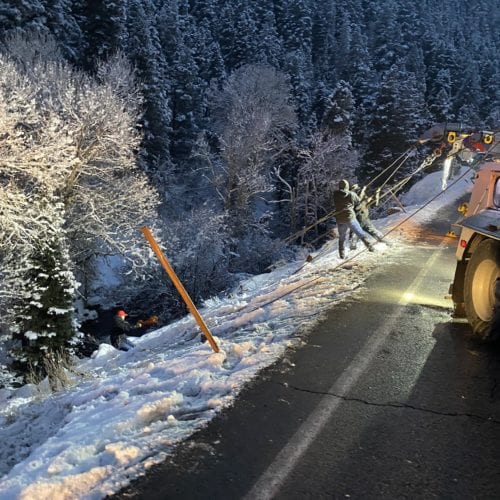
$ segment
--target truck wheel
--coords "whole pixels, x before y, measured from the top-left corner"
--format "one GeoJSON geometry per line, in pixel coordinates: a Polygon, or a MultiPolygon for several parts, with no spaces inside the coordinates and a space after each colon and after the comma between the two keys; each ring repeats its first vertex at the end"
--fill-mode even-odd
{"type": "Polygon", "coordinates": [[[492,239],[486,239],[480,243],[473,253],[465,272],[464,289],[464,302],[467,318],[472,328],[474,335],[482,337],[487,332],[489,325],[493,318],[493,308],[495,304],[495,297],[494,292],[496,279],[500,276],[500,242],[492,239]]]}

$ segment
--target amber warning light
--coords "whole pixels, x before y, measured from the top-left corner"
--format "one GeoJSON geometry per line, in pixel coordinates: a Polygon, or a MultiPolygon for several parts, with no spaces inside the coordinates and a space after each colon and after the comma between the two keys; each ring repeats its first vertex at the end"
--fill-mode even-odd
{"type": "Polygon", "coordinates": [[[467,241],[463,239],[460,240],[460,245],[462,248],[466,248],[467,244],[467,241]]]}

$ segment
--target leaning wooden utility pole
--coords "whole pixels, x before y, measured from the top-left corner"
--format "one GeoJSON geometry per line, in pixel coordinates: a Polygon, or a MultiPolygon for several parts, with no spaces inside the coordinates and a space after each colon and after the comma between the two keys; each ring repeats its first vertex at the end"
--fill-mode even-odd
{"type": "Polygon", "coordinates": [[[207,326],[173,269],[154,238],[149,228],[143,227],[141,230],[147,240],[158,258],[160,262],[172,281],[174,285],[180,294],[189,310],[194,317],[203,333],[209,342],[214,352],[219,353],[219,348],[207,326]]]}

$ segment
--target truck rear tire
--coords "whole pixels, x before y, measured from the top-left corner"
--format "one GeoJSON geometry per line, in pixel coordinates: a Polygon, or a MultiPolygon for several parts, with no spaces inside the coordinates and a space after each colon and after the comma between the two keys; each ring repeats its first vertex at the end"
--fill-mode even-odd
{"type": "Polygon", "coordinates": [[[488,332],[489,326],[493,318],[493,309],[495,305],[495,296],[494,294],[496,278],[500,276],[500,242],[492,239],[486,239],[480,243],[473,253],[469,262],[465,273],[464,288],[464,302],[467,318],[472,328],[474,335],[482,337],[488,332]]]}

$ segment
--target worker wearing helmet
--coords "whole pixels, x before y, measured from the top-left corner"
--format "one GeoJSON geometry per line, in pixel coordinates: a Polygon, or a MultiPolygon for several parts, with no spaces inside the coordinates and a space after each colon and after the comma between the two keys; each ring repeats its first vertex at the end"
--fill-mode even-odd
{"type": "Polygon", "coordinates": [[[123,351],[127,351],[135,347],[134,343],[130,341],[127,337],[131,332],[142,329],[143,325],[142,321],[138,321],[135,327],[133,326],[126,320],[127,314],[123,309],[118,309],[114,318],[114,326],[110,335],[111,344],[116,348],[123,351]]]}

